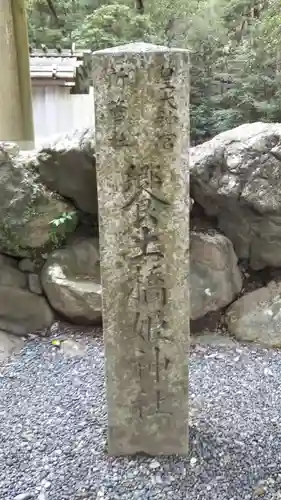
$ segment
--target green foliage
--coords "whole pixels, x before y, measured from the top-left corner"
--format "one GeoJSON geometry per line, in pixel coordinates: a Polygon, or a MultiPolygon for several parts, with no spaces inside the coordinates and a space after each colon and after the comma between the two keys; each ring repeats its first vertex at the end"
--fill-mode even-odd
{"type": "Polygon", "coordinates": [[[114,4],[101,7],[85,17],[83,24],[73,32],[73,39],[77,44],[77,46],[94,50],[106,48],[133,41],[150,41],[153,36],[153,27],[148,16],[141,15],[133,11],[129,6],[121,4],[114,4]]]}
{"type": "Polygon", "coordinates": [[[252,0],[166,0],[144,0],[145,12],[143,16],[135,10],[135,0],[53,0],[56,9],[57,19],[48,9],[46,0],[28,0],[29,30],[31,43],[37,46],[41,43],[51,46],[71,47],[72,42],[76,41],[76,46],[94,50],[133,41],[141,40],[173,46],[188,47],[191,51],[191,135],[192,143],[200,142],[222,131],[241,124],[258,120],[269,121],[281,121],[281,88],[280,84],[281,56],[279,41],[281,34],[281,13],[279,0],[264,1],[252,0]]]}
{"type": "Polygon", "coordinates": [[[64,212],[60,214],[60,216],[54,219],[50,222],[51,230],[51,240],[53,249],[58,248],[63,244],[67,236],[68,235],[73,232],[77,224],[77,212],[74,211],[70,212],[64,212]]]}
{"type": "Polygon", "coordinates": [[[67,221],[73,221],[73,218],[76,218],[76,212],[72,211],[74,212],[64,212],[57,218],[52,220],[50,223],[54,228],[56,228],[67,223],[69,222],[67,221]]]}
{"type": "Polygon", "coordinates": [[[2,248],[3,248],[12,255],[24,255],[26,251],[22,246],[20,238],[17,231],[6,222],[2,221],[0,224],[0,244],[2,248]]]}

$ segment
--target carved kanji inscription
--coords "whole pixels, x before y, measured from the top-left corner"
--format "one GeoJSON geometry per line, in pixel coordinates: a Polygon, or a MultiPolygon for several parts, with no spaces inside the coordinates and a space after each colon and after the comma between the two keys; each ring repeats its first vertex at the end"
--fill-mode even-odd
{"type": "Polygon", "coordinates": [[[189,58],[187,51],[138,43],[97,52],[93,56],[93,74],[96,116],[96,139],[100,229],[101,272],[103,292],[103,319],[106,367],[108,414],[108,450],[111,455],[128,455],[140,452],[155,455],[185,454],[188,450],[188,402],[187,398],[188,370],[187,348],[189,335],[188,252],[189,239],[188,166],[182,158],[188,147],[188,77],[189,58]]]}

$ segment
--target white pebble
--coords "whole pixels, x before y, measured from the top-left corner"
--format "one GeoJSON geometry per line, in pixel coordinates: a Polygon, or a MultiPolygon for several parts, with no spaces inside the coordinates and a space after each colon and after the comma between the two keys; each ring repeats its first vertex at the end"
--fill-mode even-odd
{"type": "Polygon", "coordinates": [[[42,488],[45,489],[45,490],[50,488],[51,484],[51,482],[45,479],[43,479],[41,485],[42,488]]]}
{"type": "Polygon", "coordinates": [[[14,496],[14,500],[27,500],[32,498],[32,497],[31,493],[27,492],[25,493],[18,494],[15,498],[14,496]]]}
{"type": "Polygon", "coordinates": [[[154,460],[149,464],[149,468],[152,469],[156,469],[160,467],[160,463],[156,460],[154,460]]]}

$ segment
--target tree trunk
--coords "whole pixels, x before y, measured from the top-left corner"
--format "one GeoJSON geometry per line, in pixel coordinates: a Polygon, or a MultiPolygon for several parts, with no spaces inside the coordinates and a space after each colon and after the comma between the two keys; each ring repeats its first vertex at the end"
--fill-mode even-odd
{"type": "Polygon", "coordinates": [[[29,149],[33,147],[34,143],[34,137],[32,104],[30,74],[29,59],[29,50],[27,28],[26,16],[24,4],[24,0],[0,0],[0,65],[1,69],[0,82],[0,141],[13,141],[18,143],[22,149],[29,149]]]}

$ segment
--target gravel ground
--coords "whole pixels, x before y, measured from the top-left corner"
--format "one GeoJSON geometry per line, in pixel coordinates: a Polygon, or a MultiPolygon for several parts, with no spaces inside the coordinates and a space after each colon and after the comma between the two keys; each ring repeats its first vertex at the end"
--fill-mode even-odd
{"type": "Polygon", "coordinates": [[[78,333],[73,336],[79,347],[76,358],[68,350],[53,346],[50,339],[28,341],[20,356],[8,363],[0,378],[0,500],[71,500],[86,499],[175,500],[180,499],[195,500],[243,500],[259,498],[274,500],[281,499],[281,352],[245,346],[192,346],[190,369],[191,433],[191,456],[184,458],[108,458],[105,451],[106,429],[106,413],[103,370],[104,360],[102,340],[78,333]]]}

